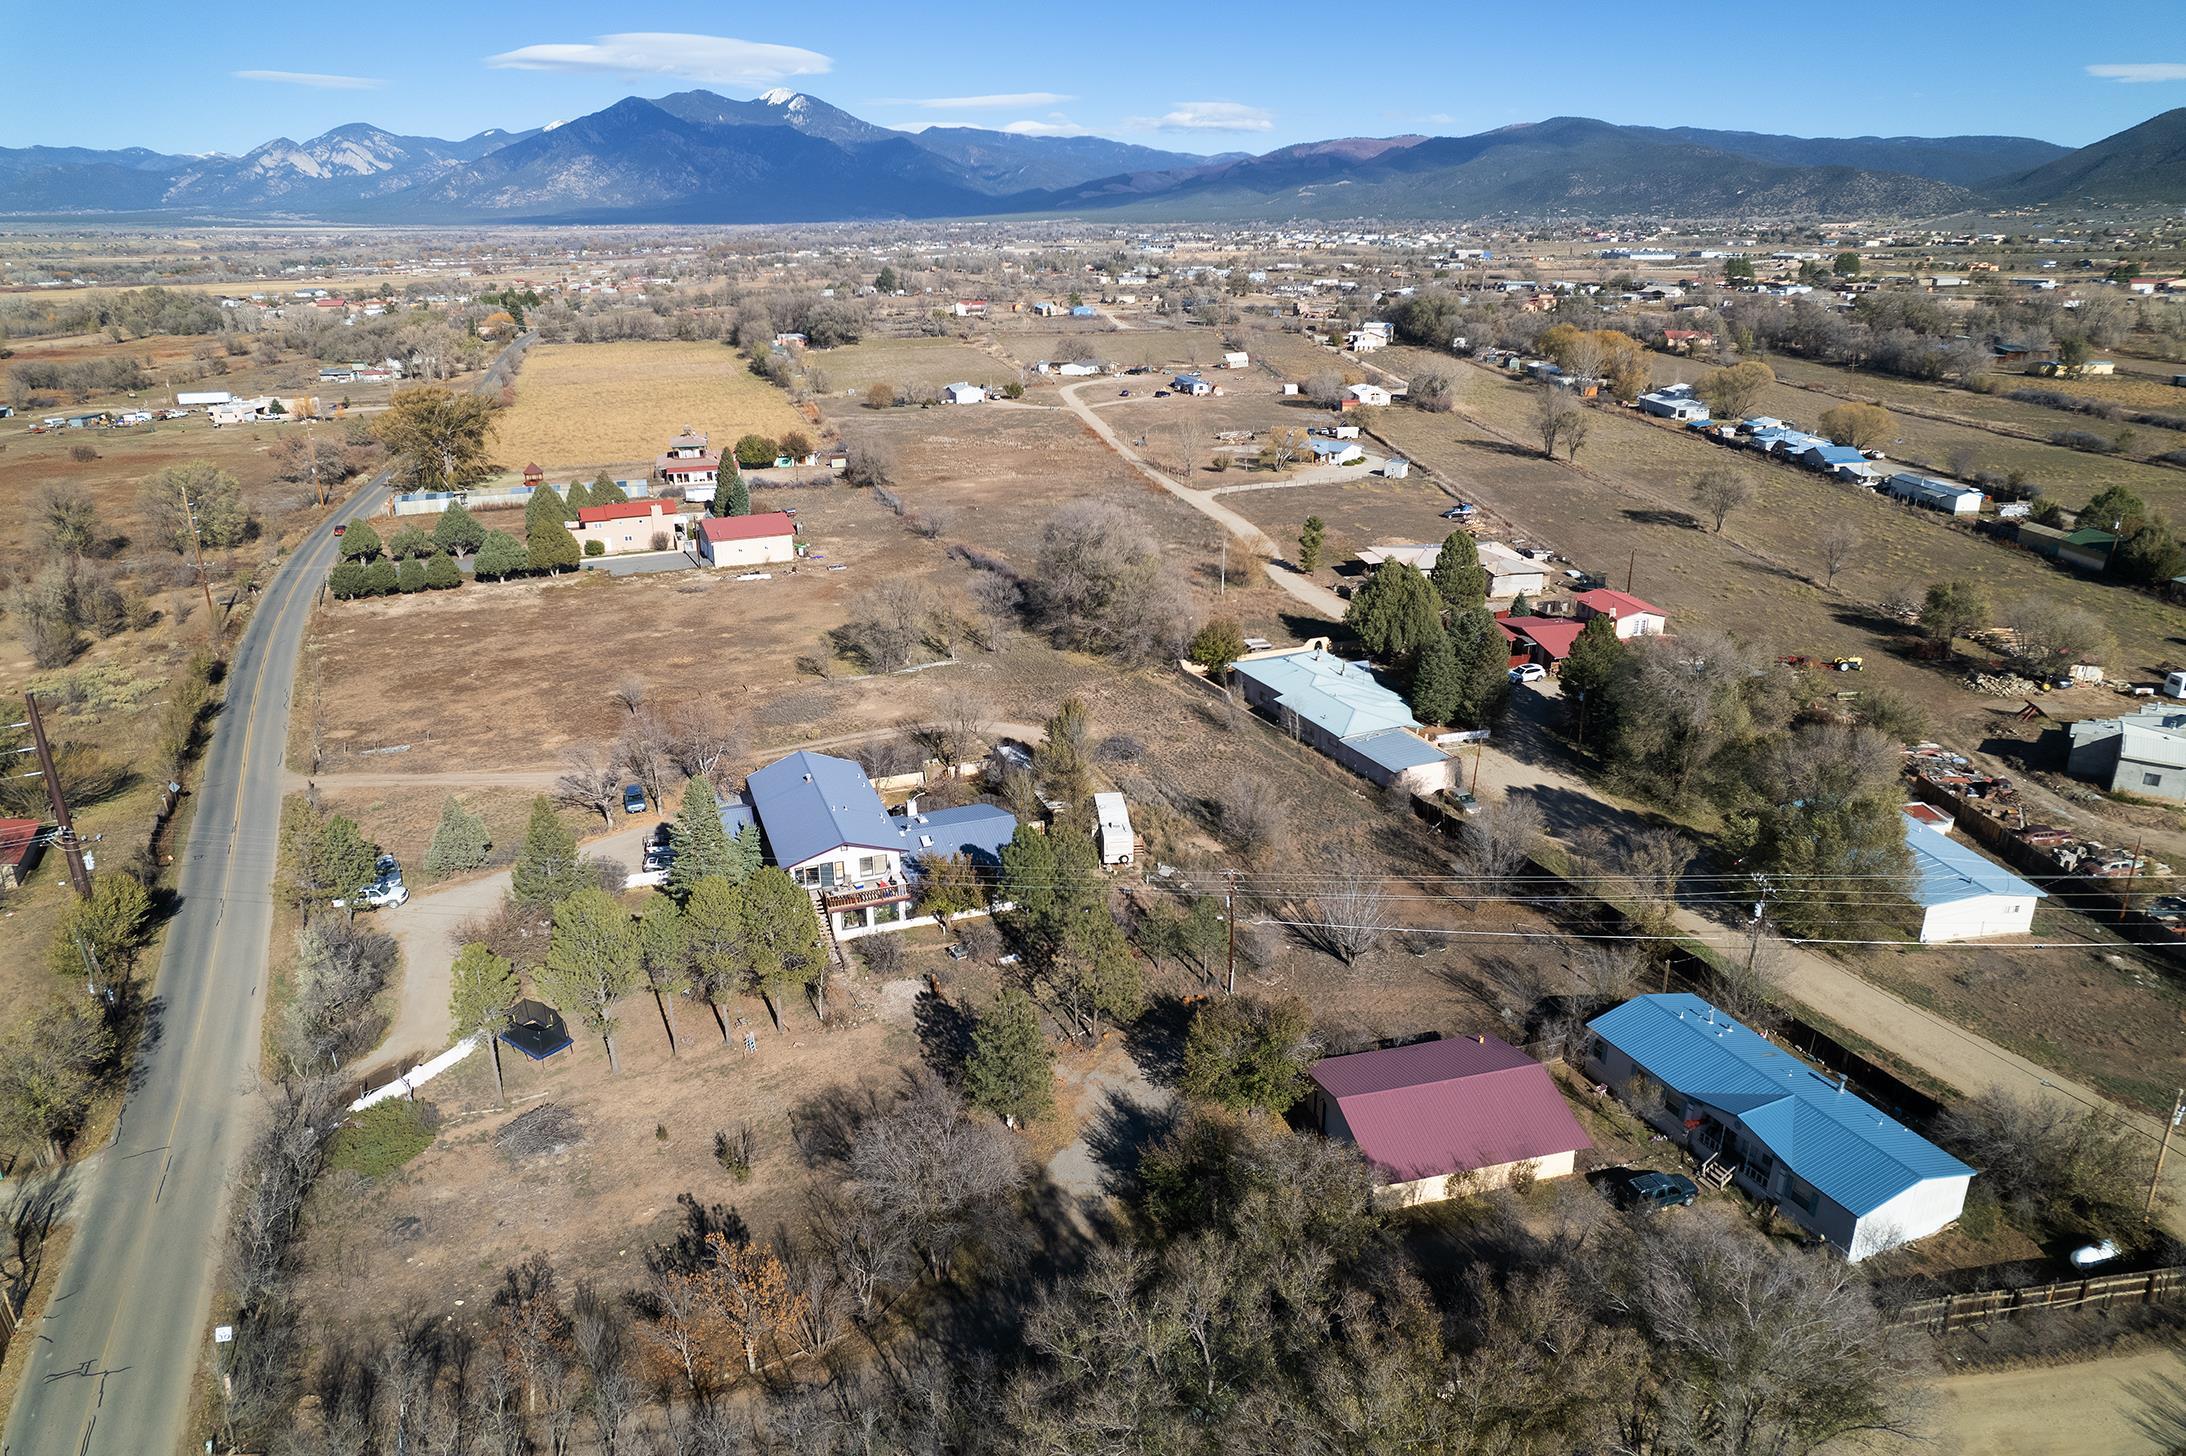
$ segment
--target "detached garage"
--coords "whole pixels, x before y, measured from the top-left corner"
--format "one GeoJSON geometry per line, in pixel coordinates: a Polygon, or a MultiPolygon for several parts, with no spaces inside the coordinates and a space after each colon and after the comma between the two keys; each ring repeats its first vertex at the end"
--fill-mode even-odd
{"type": "Polygon", "coordinates": [[[2030,933],[2035,902],[2046,893],[1951,837],[1945,831],[1904,814],[1905,834],[1914,862],[1913,898],[1924,913],[1919,938],[1922,943],[1948,943],[2030,933]]]}
{"type": "Polygon", "coordinates": [[[754,515],[704,518],[698,523],[698,541],[701,558],[710,566],[740,568],[795,560],[795,522],[782,511],[754,515]]]}

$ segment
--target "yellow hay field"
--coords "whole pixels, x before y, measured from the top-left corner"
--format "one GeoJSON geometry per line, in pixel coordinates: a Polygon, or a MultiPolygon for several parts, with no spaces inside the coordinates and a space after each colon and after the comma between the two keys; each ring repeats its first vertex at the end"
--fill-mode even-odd
{"type": "Polygon", "coordinates": [[[757,432],[774,438],[795,428],[817,435],[777,387],[752,374],[739,354],[719,343],[637,341],[594,344],[537,345],[528,352],[516,382],[516,404],[499,415],[495,457],[512,468],[536,462],[549,471],[650,460],[687,424],[707,433],[715,449],[727,449],[742,434],[757,432]]]}

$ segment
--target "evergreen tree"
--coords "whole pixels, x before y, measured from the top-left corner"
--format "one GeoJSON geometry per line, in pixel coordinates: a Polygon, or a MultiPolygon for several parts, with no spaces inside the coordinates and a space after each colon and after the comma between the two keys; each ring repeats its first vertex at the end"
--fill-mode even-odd
{"type": "MultiPolygon", "coordinates": [[[[319,822],[311,849],[310,875],[318,892],[309,898],[324,900],[343,899],[354,910],[356,893],[376,879],[377,850],[363,837],[357,823],[343,815],[329,815],[319,822]]],[[[299,889],[304,884],[299,874],[299,889]]]]}
{"type": "Polygon", "coordinates": [[[446,555],[435,555],[424,562],[424,583],[428,590],[442,590],[458,588],[462,585],[462,574],[454,559],[446,555]]]}
{"type": "Polygon", "coordinates": [[[667,998],[688,992],[692,987],[689,935],[678,902],[663,895],[649,898],[637,921],[641,968],[655,999],[672,1057],[680,1054],[667,998]]]}
{"type": "Polygon", "coordinates": [[[335,598],[343,600],[351,599],[368,594],[369,589],[368,570],[361,562],[343,561],[334,566],[328,575],[328,589],[335,598]]]}
{"type": "Polygon", "coordinates": [[[609,473],[603,470],[595,478],[591,484],[588,503],[596,506],[622,503],[629,499],[609,473]]]}
{"type": "Polygon", "coordinates": [[[1533,612],[1533,604],[1527,594],[1521,591],[1515,595],[1509,609],[1509,615],[1516,617],[1530,616],[1533,612]]]}
{"type": "Polygon", "coordinates": [[[402,560],[397,567],[397,590],[403,594],[412,594],[425,590],[428,584],[425,562],[414,558],[402,560]]]}
{"type": "Polygon", "coordinates": [[[372,561],[365,569],[364,581],[367,595],[393,595],[399,590],[399,577],[395,563],[384,559],[372,561]]]}
{"type": "Polygon", "coordinates": [[[743,885],[763,865],[763,844],[756,825],[746,824],[731,842],[732,855],[731,870],[727,878],[732,885],[743,885]]]}
{"type": "Polygon", "coordinates": [[[88,957],[105,978],[123,978],[152,935],[152,903],[142,883],[125,874],[107,873],[94,876],[90,896],[69,899],[61,912],[49,944],[49,963],[57,973],[73,978],[85,974],[88,957]]]}
{"type": "Polygon", "coordinates": [[[387,539],[385,548],[388,554],[399,561],[431,555],[437,549],[432,536],[418,525],[408,523],[387,539]]]}
{"type": "Polygon", "coordinates": [[[968,1100],[992,1113],[1023,1124],[1044,1115],[1052,1104],[1054,1058],[1032,1000],[1020,987],[1005,987],[976,1023],[963,1078],[968,1100]]]}
{"type": "Polygon", "coordinates": [[[496,1085],[496,1103],[506,1103],[498,1046],[499,1034],[511,1024],[511,1010],[521,991],[519,979],[511,963],[482,943],[465,944],[452,965],[450,1013],[453,1033],[458,1037],[483,1037],[487,1042],[496,1085]]]}
{"type": "Polygon", "coordinates": [[[553,805],[545,796],[535,797],[523,843],[511,871],[512,893],[521,904],[555,904],[583,887],[586,877],[580,865],[574,835],[556,814],[553,805]]]}
{"type": "Polygon", "coordinates": [[[1053,987],[1066,1013],[1077,1022],[1089,1041],[1098,1041],[1103,1018],[1118,1022],[1137,1014],[1144,1004],[1143,970],[1102,897],[1072,906],[1056,923],[1052,949],[1042,960],[1042,972],[1053,987]]]}
{"type": "Polygon", "coordinates": [[[1602,614],[1586,621],[1559,671],[1564,702],[1574,716],[1581,743],[1601,743],[1609,740],[1614,720],[1614,701],[1607,689],[1618,672],[1627,652],[1624,644],[1616,635],[1613,620],[1602,614]]]}
{"type": "Polygon", "coordinates": [[[1299,554],[1297,564],[1300,571],[1310,573],[1318,568],[1325,543],[1325,522],[1317,515],[1310,515],[1305,520],[1299,539],[1299,554]]]}
{"type": "Polygon", "coordinates": [[[582,557],[578,542],[561,520],[546,520],[530,530],[527,536],[526,553],[531,570],[555,571],[579,565],[582,557]]]}
{"type": "Polygon", "coordinates": [[[1410,703],[1413,715],[1425,724],[1440,725],[1454,722],[1462,694],[1462,686],[1448,633],[1438,633],[1421,651],[1414,675],[1410,703]]]}
{"type": "Polygon", "coordinates": [[[1483,606],[1456,613],[1447,633],[1458,681],[1452,721],[1475,727],[1487,726],[1500,711],[1509,691],[1509,647],[1490,612],[1483,606]]]}
{"type": "Polygon", "coordinates": [[[577,890],[554,905],[547,960],[538,973],[539,988],[559,1010],[575,1012],[586,1027],[604,1041],[612,1073],[620,1070],[614,1038],[620,1023],[614,1007],[636,989],[640,965],[640,946],[634,922],[626,908],[614,897],[594,886],[577,890]]]}
{"type": "MultiPolygon", "coordinates": [[[[711,878],[698,881],[683,909],[682,921],[692,987],[714,1009],[718,1021],[720,1001],[740,989],[742,942],[740,892],[725,879],[711,878]]],[[[725,1041],[728,1033],[725,1022],[721,1025],[725,1041]]]]}
{"type": "Polygon", "coordinates": [[[748,486],[740,474],[730,470],[718,486],[712,506],[713,514],[721,516],[747,516],[752,513],[748,486]]]}
{"type": "Polygon", "coordinates": [[[1425,578],[1414,567],[1395,560],[1384,560],[1354,594],[1346,611],[1345,621],[1371,656],[1391,664],[1406,663],[1441,630],[1441,608],[1425,578]]]}
{"type": "Polygon", "coordinates": [[[1187,1032],[1181,1088],[1188,1096],[1239,1111],[1257,1111],[1279,1118],[1296,1103],[1307,1085],[1307,1070],[1314,1052],[1306,1006],[1295,998],[1269,1004],[1249,997],[1230,997],[1200,1005],[1187,1032]]]}
{"type": "Polygon", "coordinates": [[[491,846],[489,832],[483,819],[463,806],[458,798],[451,796],[445,802],[442,814],[426,853],[424,866],[428,875],[435,880],[446,879],[483,866],[491,846]]]}
{"type": "Polygon", "coordinates": [[[1012,923],[1033,931],[1044,926],[1057,905],[1055,851],[1049,837],[1030,824],[1021,822],[1008,843],[999,851],[1000,867],[997,900],[1014,906],[1010,913],[1012,923]]]}
{"type": "Polygon", "coordinates": [[[476,552],[486,538],[486,527],[459,502],[452,502],[435,525],[432,535],[434,541],[443,551],[456,555],[464,555],[476,552]]]}
{"type": "MultiPolygon", "coordinates": [[[[565,523],[576,519],[575,508],[562,493],[550,484],[543,483],[535,488],[527,502],[525,510],[525,528],[527,536],[547,522],[565,523]]],[[[571,494],[580,488],[573,482],[569,488],[571,494]]]]}
{"type": "Polygon", "coordinates": [[[486,533],[477,552],[473,573],[479,577],[499,580],[527,571],[530,565],[528,553],[524,544],[505,532],[496,529],[486,533]]]}
{"type": "Polygon", "coordinates": [[[817,1013],[825,1020],[824,983],[826,955],[820,944],[822,935],[810,894],[779,868],[763,867],[739,892],[739,928],[746,969],[751,985],[765,1000],[777,1031],[782,1031],[782,999],[795,989],[810,988],[815,992],[817,1013]]]}
{"type": "Polygon", "coordinates": [[[368,521],[354,520],[347,525],[341,538],[339,553],[344,560],[371,562],[379,556],[383,548],[381,537],[368,521]]]}
{"type": "Polygon", "coordinates": [[[1435,566],[1429,576],[1430,583],[1445,606],[1455,611],[1478,606],[1484,602],[1488,583],[1487,574],[1480,561],[1476,543],[1469,533],[1458,531],[1447,536],[1440,549],[1435,566]]]}
{"type": "Polygon", "coordinates": [[[681,807],[668,832],[672,852],[666,887],[670,896],[679,904],[687,899],[700,879],[716,875],[736,884],[742,880],[740,859],[720,820],[718,802],[711,785],[703,778],[694,778],[686,785],[681,807]]]}

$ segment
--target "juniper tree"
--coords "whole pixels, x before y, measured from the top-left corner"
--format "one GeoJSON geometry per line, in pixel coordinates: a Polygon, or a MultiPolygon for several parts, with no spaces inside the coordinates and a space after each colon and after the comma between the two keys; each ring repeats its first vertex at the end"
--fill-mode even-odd
{"type": "Polygon", "coordinates": [[[511,1023],[511,1010],[522,989],[512,964],[483,944],[473,943],[463,946],[451,968],[451,1024],[456,1037],[482,1037],[487,1041],[496,1087],[496,1103],[506,1103],[499,1049],[499,1035],[511,1023]]]}
{"type": "Polygon", "coordinates": [[[428,847],[424,862],[428,875],[435,879],[444,879],[473,870],[484,864],[490,847],[490,834],[483,819],[466,808],[456,796],[450,796],[445,802],[441,818],[428,847]]]}
{"type": "Polygon", "coordinates": [[[1005,987],[977,1021],[973,1032],[971,1052],[965,1066],[964,1087],[968,1100],[994,1114],[1021,1123],[1041,1117],[1052,1105],[1054,1059],[1032,1000],[1021,988],[1005,987]]]}
{"type": "Polygon", "coordinates": [[[604,890],[588,886],[555,903],[547,960],[537,975],[540,988],[558,1008],[576,1013],[587,1028],[602,1038],[613,1072],[621,1070],[614,1038],[620,1022],[614,1007],[638,986],[641,952],[635,924],[626,908],[604,890]]]}
{"type": "Polygon", "coordinates": [[[574,834],[561,822],[549,800],[542,795],[534,800],[525,836],[511,873],[513,894],[519,902],[534,904],[556,904],[584,886],[585,876],[579,862],[574,834]]]}

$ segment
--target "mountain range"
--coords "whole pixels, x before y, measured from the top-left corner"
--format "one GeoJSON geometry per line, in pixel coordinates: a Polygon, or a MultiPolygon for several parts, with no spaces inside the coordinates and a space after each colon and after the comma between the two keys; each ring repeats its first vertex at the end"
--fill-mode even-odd
{"type": "Polygon", "coordinates": [[[744,101],[701,90],[625,100],[575,120],[523,131],[488,130],[459,141],[403,135],[355,122],[302,142],[279,137],[239,157],[57,147],[0,148],[0,214],[42,217],[156,213],[181,220],[268,219],[400,225],[499,222],[751,223],[1021,215],[1094,215],[1136,220],[1441,219],[1654,216],[1938,215],[2000,205],[2186,202],[2186,109],[2172,111],[2077,151],[2032,138],[2001,136],[1808,138],[1684,127],[1660,129],[1563,116],[1461,137],[1338,138],[1252,155],[1197,156],[1088,136],[1049,136],[953,127],[914,133],[882,128],[804,92],[776,89],[744,101]]]}

